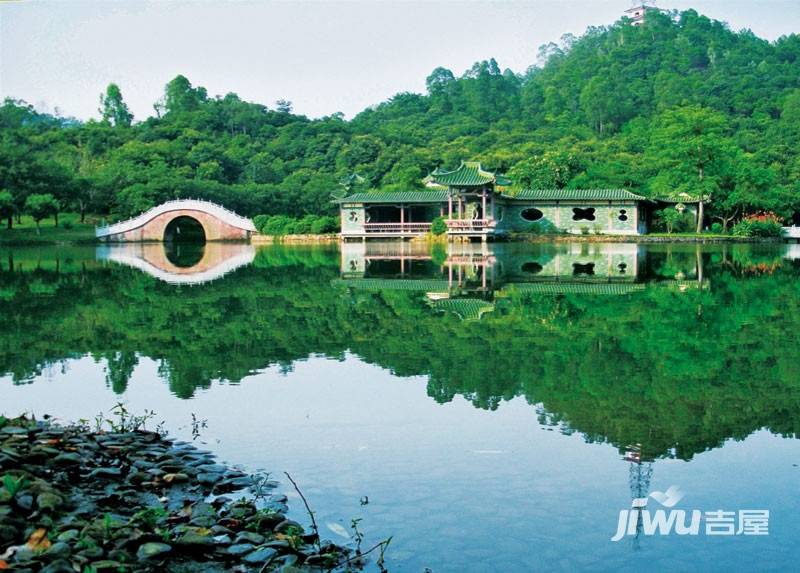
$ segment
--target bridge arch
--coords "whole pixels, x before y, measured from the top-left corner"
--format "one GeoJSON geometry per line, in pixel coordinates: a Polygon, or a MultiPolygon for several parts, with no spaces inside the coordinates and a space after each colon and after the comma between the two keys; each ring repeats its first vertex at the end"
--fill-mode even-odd
{"type": "Polygon", "coordinates": [[[198,222],[202,228],[206,241],[233,240],[246,240],[257,230],[250,219],[241,216],[219,205],[207,201],[197,200],[175,200],[163,203],[133,218],[111,225],[96,228],[95,236],[105,241],[123,242],[134,241],[147,241],[164,242],[169,225],[178,218],[189,218],[198,222]]]}
{"type": "Polygon", "coordinates": [[[196,218],[188,215],[181,215],[173,218],[165,227],[163,241],[168,242],[186,243],[184,242],[205,243],[207,233],[203,223],[196,218]]]}

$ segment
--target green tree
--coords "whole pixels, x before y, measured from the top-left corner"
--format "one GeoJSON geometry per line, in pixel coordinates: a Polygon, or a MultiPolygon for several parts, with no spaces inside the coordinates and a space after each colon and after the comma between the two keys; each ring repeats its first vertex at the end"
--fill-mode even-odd
{"type": "Polygon", "coordinates": [[[682,214],[676,209],[671,207],[662,210],[657,213],[658,217],[662,220],[666,228],[668,234],[672,234],[674,228],[677,223],[682,219],[682,214]]]}
{"type": "Polygon", "coordinates": [[[726,136],[726,117],[721,113],[698,106],[689,106],[666,111],[657,118],[648,152],[653,161],[653,166],[668,176],[654,178],[653,188],[658,195],[674,195],[684,192],[699,199],[697,233],[702,231],[705,202],[712,199],[719,186],[720,180],[734,153],[732,143],[726,136]]]}
{"type": "Polygon", "coordinates": [[[7,225],[8,229],[11,229],[13,225],[13,216],[15,209],[15,204],[13,196],[9,191],[0,190],[0,218],[7,218],[7,225]]]}
{"type": "Polygon", "coordinates": [[[28,196],[25,202],[25,212],[29,214],[33,219],[36,225],[37,230],[37,234],[40,234],[40,221],[50,216],[54,216],[58,213],[59,207],[58,203],[53,195],[49,193],[43,194],[33,194],[28,196]]]}
{"type": "Polygon", "coordinates": [[[103,120],[110,123],[115,126],[130,127],[133,116],[123,99],[121,91],[117,84],[111,82],[107,88],[105,93],[100,95],[100,112],[103,120]]]}
{"type": "Polygon", "coordinates": [[[165,88],[164,101],[164,106],[167,113],[191,112],[197,110],[201,104],[206,101],[208,95],[204,87],[194,88],[189,80],[184,75],[178,75],[167,84],[165,88]]]}

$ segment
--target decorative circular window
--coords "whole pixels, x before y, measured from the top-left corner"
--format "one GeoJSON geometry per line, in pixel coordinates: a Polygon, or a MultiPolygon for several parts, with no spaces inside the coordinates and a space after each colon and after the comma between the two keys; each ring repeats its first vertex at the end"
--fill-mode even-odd
{"type": "Polygon", "coordinates": [[[522,264],[521,270],[525,273],[532,274],[537,274],[543,270],[543,266],[537,262],[531,261],[522,264]]]}
{"type": "Polygon", "coordinates": [[[577,221],[585,220],[589,221],[593,221],[596,219],[595,214],[595,208],[573,208],[573,213],[572,220],[577,221]]]}
{"type": "Polygon", "coordinates": [[[628,219],[627,211],[625,209],[621,209],[619,212],[618,219],[620,221],[627,221],[628,219]]]}
{"type": "Polygon", "coordinates": [[[543,218],[544,215],[543,212],[538,209],[534,208],[527,208],[521,211],[520,216],[523,220],[531,222],[537,221],[543,218]]]}

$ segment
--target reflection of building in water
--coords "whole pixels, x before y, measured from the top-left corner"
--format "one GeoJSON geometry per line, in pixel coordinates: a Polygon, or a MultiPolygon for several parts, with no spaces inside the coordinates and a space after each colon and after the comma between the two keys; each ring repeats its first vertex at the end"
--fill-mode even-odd
{"type": "Polygon", "coordinates": [[[795,244],[790,244],[786,245],[786,249],[784,257],[790,260],[800,260],[800,242],[795,244]]]}
{"type": "Polygon", "coordinates": [[[253,245],[242,243],[232,243],[210,242],[211,243],[186,245],[153,243],[128,243],[97,246],[95,257],[99,260],[107,260],[136,268],[169,284],[200,284],[215,280],[243,266],[251,264],[255,256],[256,251],[253,245]]]}
{"type": "MultiPolygon", "coordinates": [[[[434,308],[452,311],[463,318],[478,318],[494,307],[495,300],[516,293],[554,294],[621,295],[643,290],[648,286],[640,264],[640,247],[634,243],[562,243],[546,245],[493,245],[470,243],[451,243],[430,247],[423,243],[342,243],[341,260],[341,279],[335,282],[340,285],[365,290],[414,290],[426,293],[434,308]]],[[[676,273],[677,279],[660,280],[659,284],[685,289],[703,286],[702,257],[693,253],[688,259],[695,268],[685,273],[676,273]],[[696,280],[686,280],[690,274],[696,280]]]]}
{"type": "Polygon", "coordinates": [[[641,513],[646,507],[651,482],[653,473],[653,462],[642,459],[641,446],[638,444],[627,446],[624,460],[630,463],[629,470],[629,485],[632,502],[632,506],[631,510],[639,513],[636,523],[636,531],[633,541],[634,550],[639,548],[639,542],[643,529],[643,521],[641,513]]]}

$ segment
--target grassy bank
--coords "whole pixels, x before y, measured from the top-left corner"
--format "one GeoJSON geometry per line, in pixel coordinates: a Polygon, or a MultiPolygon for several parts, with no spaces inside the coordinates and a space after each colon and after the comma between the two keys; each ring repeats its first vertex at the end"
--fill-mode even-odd
{"type": "Polygon", "coordinates": [[[64,213],[59,216],[59,225],[56,227],[52,218],[40,222],[38,233],[35,223],[31,217],[26,215],[22,217],[20,224],[15,221],[12,229],[8,229],[4,220],[0,226],[0,245],[23,245],[91,242],[95,241],[94,228],[97,221],[96,217],[87,216],[84,223],[80,223],[80,216],[76,213],[64,213]]]}

